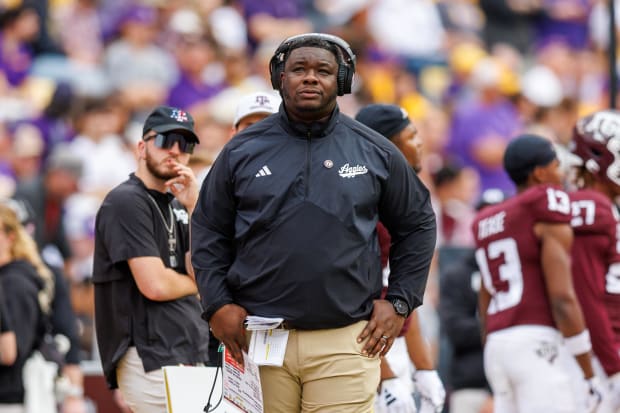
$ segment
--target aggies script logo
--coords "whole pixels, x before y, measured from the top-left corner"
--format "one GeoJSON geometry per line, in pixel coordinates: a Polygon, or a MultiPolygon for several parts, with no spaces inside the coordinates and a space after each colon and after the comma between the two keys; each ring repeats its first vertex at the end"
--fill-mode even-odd
{"type": "Polygon", "coordinates": [[[368,173],[368,168],[364,165],[360,165],[352,166],[348,163],[344,164],[338,171],[339,175],[344,178],[353,178],[359,175],[362,175],[368,173]]]}

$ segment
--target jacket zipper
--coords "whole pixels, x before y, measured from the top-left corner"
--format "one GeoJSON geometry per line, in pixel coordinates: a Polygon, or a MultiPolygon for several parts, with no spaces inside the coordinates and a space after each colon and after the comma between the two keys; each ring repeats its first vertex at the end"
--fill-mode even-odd
{"type": "Polygon", "coordinates": [[[305,175],[306,173],[305,180],[305,198],[307,199],[309,195],[309,183],[311,168],[311,132],[310,129],[307,133],[307,145],[306,162],[305,175]]]}

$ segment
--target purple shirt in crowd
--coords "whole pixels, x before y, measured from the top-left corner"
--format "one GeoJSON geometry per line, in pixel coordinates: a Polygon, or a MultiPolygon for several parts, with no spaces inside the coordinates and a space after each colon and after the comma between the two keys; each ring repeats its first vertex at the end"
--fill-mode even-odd
{"type": "Polygon", "coordinates": [[[448,155],[457,159],[462,165],[474,168],[480,176],[481,191],[491,188],[498,188],[510,194],[515,193],[515,187],[501,165],[494,168],[490,168],[479,163],[473,156],[473,150],[476,145],[487,136],[491,134],[499,135],[507,142],[513,138],[521,129],[521,124],[515,107],[507,99],[488,105],[483,105],[479,102],[474,101],[466,102],[457,108],[453,118],[450,141],[448,145],[448,155]]]}
{"type": "Polygon", "coordinates": [[[8,82],[13,86],[19,86],[27,75],[32,63],[32,51],[24,44],[19,45],[16,50],[9,52],[3,48],[4,41],[3,36],[0,35],[0,71],[3,72],[6,77],[8,82]]]}
{"type": "Polygon", "coordinates": [[[572,49],[581,50],[585,48],[589,45],[589,36],[588,19],[591,9],[590,0],[545,0],[543,6],[547,9],[554,7],[567,7],[567,3],[571,3],[575,6],[580,7],[583,11],[583,17],[570,20],[559,20],[546,13],[536,20],[535,28],[536,38],[535,43],[539,49],[551,42],[561,41],[569,45],[572,49]]]}
{"type": "Polygon", "coordinates": [[[204,83],[197,84],[188,78],[187,75],[182,73],[178,81],[170,90],[167,100],[167,104],[173,107],[177,107],[183,109],[187,109],[194,104],[200,101],[210,99],[224,89],[224,85],[222,84],[212,85],[204,83]]]}

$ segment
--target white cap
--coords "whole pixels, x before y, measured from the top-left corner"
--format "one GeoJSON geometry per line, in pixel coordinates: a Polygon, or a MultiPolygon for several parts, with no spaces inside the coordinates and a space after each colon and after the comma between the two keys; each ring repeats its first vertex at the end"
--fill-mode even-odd
{"type": "Polygon", "coordinates": [[[243,96],[239,101],[233,123],[236,127],[240,121],[247,116],[259,113],[270,114],[277,113],[282,99],[276,94],[268,92],[257,92],[243,96]]]}
{"type": "Polygon", "coordinates": [[[541,65],[537,65],[529,69],[523,76],[521,80],[521,88],[523,96],[536,105],[542,107],[553,107],[557,105],[562,101],[564,93],[560,79],[552,70],[545,66],[541,65]]]}
{"type": "Polygon", "coordinates": [[[172,14],[168,23],[168,27],[174,32],[187,35],[202,35],[204,32],[203,23],[199,15],[194,11],[190,9],[179,9],[172,14]]]}

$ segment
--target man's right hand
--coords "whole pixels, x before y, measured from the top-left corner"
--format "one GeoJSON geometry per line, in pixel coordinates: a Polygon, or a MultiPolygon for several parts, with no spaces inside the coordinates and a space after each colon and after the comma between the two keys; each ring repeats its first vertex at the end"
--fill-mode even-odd
{"type": "Polygon", "coordinates": [[[214,336],[223,342],[235,361],[243,365],[243,356],[242,351],[248,351],[245,335],[244,322],[247,316],[247,311],[241,306],[234,304],[226,304],[217,310],[212,316],[209,321],[210,328],[214,336]]]}

